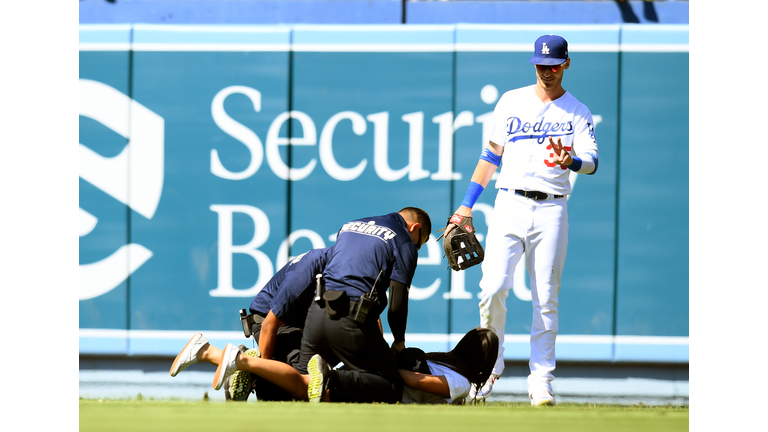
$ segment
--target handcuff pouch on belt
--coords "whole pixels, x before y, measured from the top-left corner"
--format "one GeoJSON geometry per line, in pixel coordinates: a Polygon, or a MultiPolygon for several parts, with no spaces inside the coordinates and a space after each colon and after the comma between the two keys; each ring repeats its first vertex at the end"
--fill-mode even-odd
{"type": "Polygon", "coordinates": [[[331,319],[338,319],[342,316],[347,314],[349,309],[349,301],[345,291],[339,290],[329,290],[323,292],[322,299],[324,300],[326,312],[331,319]]]}
{"type": "Polygon", "coordinates": [[[380,271],[376,279],[370,292],[363,294],[357,302],[353,303],[349,300],[345,291],[339,290],[325,290],[320,275],[318,275],[316,293],[322,292],[322,294],[317,294],[315,300],[317,301],[322,296],[322,300],[325,305],[326,312],[331,319],[338,319],[343,316],[348,314],[353,313],[351,318],[355,321],[362,324],[366,323],[367,318],[369,313],[373,308],[377,300],[377,295],[376,286],[383,271],[380,271]]]}
{"type": "Polygon", "coordinates": [[[368,293],[364,294],[358,301],[350,301],[346,292],[341,290],[328,290],[323,293],[323,297],[326,312],[331,319],[338,319],[343,316],[350,315],[351,319],[361,324],[365,324],[369,313],[376,303],[376,298],[368,293]]]}

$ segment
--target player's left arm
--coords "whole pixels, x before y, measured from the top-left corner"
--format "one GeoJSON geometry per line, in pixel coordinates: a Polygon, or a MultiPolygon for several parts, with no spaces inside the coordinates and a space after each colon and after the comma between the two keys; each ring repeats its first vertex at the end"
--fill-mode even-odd
{"type": "MultiPolygon", "coordinates": [[[[598,149],[596,139],[593,119],[591,114],[588,110],[577,118],[575,123],[574,136],[571,151],[563,153],[572,153],[570,163],[562,163],[571,170],[581,174],[591,175],[596,173],[598,166],[598,149]]],[[[557,148],[553,147],[557,153],[563,154],[561,146],[557,148]]]]}

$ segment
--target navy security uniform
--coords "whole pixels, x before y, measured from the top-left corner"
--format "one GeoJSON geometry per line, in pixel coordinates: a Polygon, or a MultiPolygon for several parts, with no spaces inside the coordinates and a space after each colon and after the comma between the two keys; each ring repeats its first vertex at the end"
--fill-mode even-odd
{"type": "Polygon", "coordinates": [[[320,354],[331,366],[343,361],[346,369],[332,371],[327,384],[334,402],[382,402],[395,403],[401,400],[403,384],[394,355],[379,329],[378,318],[387,305],[386,291],[392,283],[400,283],[403,288],[398,300],[393,299],[389,309],[388,320],[396,341],[404,340],[407,311],[407,288],[411,284],[418,258],[416,246],[409,234],[405,220],[397,212],[386,215],[364,218],[347,223],[341,228],[324,272],[325,298],[338,297],[341,293],[331,291],[344,291],[340,301],[312,303],[309,309],[302,342],[299,372],[306,373],[309,359],[315,354],[320,354]],[[377,300],[363,324],[353,319],[361,296],[370,292],[381,270],[381,276],[376,286],[377,300]]]}
{"type": "MultiPolygon", "coordinates": [[[[283,324],[278,328],[273,359],[286,363],[296,368],[299,362],[300,350],[303,329],[308,310],[315,293],[315,275],[322,273],[332,248],[312,250],[296,257],[277,272],[255,297],[251,302],[250,311],[254,316],[255,322],[252,326],[253,338],[258,342],[262,323],[270,310],[283,324]]],[[[260,378],[256,383],[256,395],[259,400],[282,401],[289,401],[293,399],[290,394],[278,386],[260,378]]]]}

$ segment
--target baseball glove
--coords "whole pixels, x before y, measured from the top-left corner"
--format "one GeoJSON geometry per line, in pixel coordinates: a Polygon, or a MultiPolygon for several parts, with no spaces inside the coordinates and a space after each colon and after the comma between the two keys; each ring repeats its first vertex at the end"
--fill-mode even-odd
{"type": "Polygon", "coordinates": [[[456,271],[463,270],[473,266],[482,262],[484,258],[484,251],[475,234],[475,229],[472,223],[472,218],[454,214],[450,218],[446,227],[437,232],[445,230],[452,224],[456,226],[446,235],[441,235],[438,239],[444,236],[443,243],[445,253],[451,268],[456,271]]]}

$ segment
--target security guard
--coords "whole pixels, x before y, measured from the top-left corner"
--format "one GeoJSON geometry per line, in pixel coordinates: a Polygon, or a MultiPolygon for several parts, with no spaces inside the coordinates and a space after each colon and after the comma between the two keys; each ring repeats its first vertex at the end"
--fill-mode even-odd
{"type": "MultiPolygon", "coordinates": [[[[404,348],[404,344],[408,305],[408,290],[416,268],[419,248],[428,240],[431,230],[431,221],[426,211],[413,207],[406,207],[398,212],[359,219],[345,224],[338,233],[337,239],[323,273],[324,292],[321,299],[310,306],[305,325],[298,370],[305,375],[317,366],[311,362],[316,354],[323,360],[322,393],[324,399],[336,402],[378,402],[395,403],[401,400],[403,384],[394,354],[404,348]],[[391,349],[384,338],[378,318],[387,305],[386,290],[390,298],[388,320],[394,339],[391,349]],[[345,368],[331,371],[327,365],[343,362],[345,368]]],[[[311,392],[317,392],[310,383],[310,401],[319,400],[311,392]]]]}
{"type": "MultiPolygon", "coordinates": [[[[314,249],[296,257],[278,271],[253,299],[249,309],[251,314],[247,319],[249,329],[258,345],[261,358],[278,360],[294,367],[298,366],[301,342],[305,320],[309,306],[315,296],[316,284],[316,275],[322,273],[333,247],[319,249],[314,249]]],[[[266,380],[256,379],[255,390],[258,400],[281,401],[289,401],[293,399],[287,392],[266,380]]],[[[248,380],[240,380],[234,374],[225,389],[234,400],[246,400],[250,391],[250,385],[255,376],[248,380]],[[249,388],[231,388],[234,382],[249,388]]],[[[236,374],[249,374],[245,370],[236,374]]]]}

